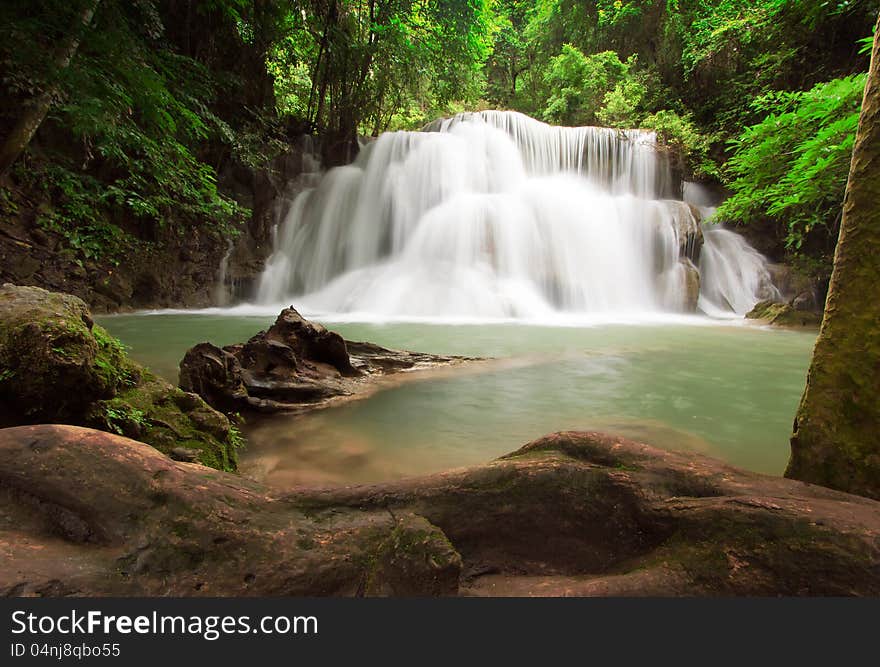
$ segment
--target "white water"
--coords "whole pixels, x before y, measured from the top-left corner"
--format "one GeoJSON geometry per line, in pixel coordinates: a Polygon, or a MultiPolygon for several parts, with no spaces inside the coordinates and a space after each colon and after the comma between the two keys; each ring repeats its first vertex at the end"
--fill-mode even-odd
{"type": "Polygon", "coordinates": [[[741,315],[747,313],[759,299],[780,299],[781,295],[772,282],[764,257],[748,244],[742,236],[723,228],[716,226],[704,229],[704,242],[700,262],[701,284],[698,306],[704,313],[713,316],[723,316],[730,313],[741,315]]]}
{"type": "Polygon", "coordinates": [[[234,247],[233,241],[227,240],[227,248],[220,262],[216,284],[214,290],[214,303],[221,307],[226,306],[229,300],[229,291],[226,286],[226,281],[229,261],[234,247]]]}
{"type": "Polygon", "coordinates": [[[743,314],[760,298],[769,281],[763,259],[738,236],[722,229],[707,230],[700,260],[699,225],[692,206],[672,198],[672,178],[651,132],[552,127],[513,112],[481,112],[436,122],[425,132],[388,132],[366,147],[353,165],[331,169],[316,186],[297,196],[276,236],[276,245],[259,284],[258,301],[265,305],[294,300],[306,313],[356,313],[372,318],[503,319],[546,320],[560,317],[681,312],[694,308],[685,285],[698,264],[704,277],[699,302],[705,312],[743,314]]]}

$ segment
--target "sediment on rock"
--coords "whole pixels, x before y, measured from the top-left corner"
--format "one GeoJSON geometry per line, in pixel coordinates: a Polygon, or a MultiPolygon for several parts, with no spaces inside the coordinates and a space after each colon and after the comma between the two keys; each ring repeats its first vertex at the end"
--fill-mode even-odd
{"type": "Polygon", "coordinates": [[[562,433],[542,438],[503,458],[478,467],[371,486],[278,493],[252,481],[192,464],[175,462],[144,445],[115,435],[76,427],[41,425],[0,430],[0,546],[9,565],[0,571],[0,592],[11,595],[665,595],[880,595],[880,502],[794,481],[745,472],[702,456],[666,452],[613,436],[594,433],[562,433]]]}
{"type": "Polygon", "coordinates": [[[268,413],[284,411],[289,412],[313,409],[344,397],[363,393],[374,387],[379,378],[395,373],[475,360],[471,358],[390,350],[371,343],[345,341],[341,335],[303,317],[291,306],[281,312],[272,327],[255,335],[245,343],[220,348],[208,342],[201,343],[188,350],[180,364],[180,386],[183,390],[196,393],[213,407],[228,414],[249,411],[268,413]]]}
{"type": "Polygon", "coordinates": [[[93,322],[87,305],[79,298],[34,287],[22,287],[6,284],[0,287],[0,426],[43,423],[65,423],[92,427],[141,440],[166,453],[176,450],[178,454],[219,469],[234,470],[237,465],[237,448],[240,438],[226,416],[213,409],[198,396],[176,388],[129,359],[122,344],[93,322]]]}

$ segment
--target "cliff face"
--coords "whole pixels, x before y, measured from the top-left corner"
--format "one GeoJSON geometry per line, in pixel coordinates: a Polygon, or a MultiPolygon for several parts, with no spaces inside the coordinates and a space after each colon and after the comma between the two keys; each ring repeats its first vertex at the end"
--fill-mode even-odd
{"type": "Polygon", "coordinates": [[[133,219],[111,221],[129,236],[123,256],[110,257],[96,256],[65,235],[42,224],[45,211],[51,211],[54,204],[23,187],[11,186],[0,202],[0,282],[37,286],[78,296],[98,313],[145,308],[212,306],[231,296],[247,296],[272,248],[272,230],[293,196],[310,182],[308,177],[320,168],[319,155],[310,136],[302,135],[292,140],[288,149],[260,169],[231,165],[220,172],[218,185],[221,190],[251,212],[250,216],[238,229],[226,230],[205,224],[196,225],[171,218],[161,226],[146,226],[133,219]],[[220,266],[226,255],[228,270],[222,276],[220,266]]]}
{"type": "Polygon", "coordinates": [[[293,140],[287,150],[262,169],[256,170],[233,166],[220,174],[220,186],[241,204],[252,212],[240,235],[225,245],[224,252],[228,252],[226,270],[221,273],[219,261],[215,265],[216,279],[213,297],[220,302],[247,298],[252,295],[266,260],[273,250],[273,229],[281,223],[293,199],[303,190],[316,184],[322,165],[321,151],[322,141],[311,135],[300,135],[293,140]]]}

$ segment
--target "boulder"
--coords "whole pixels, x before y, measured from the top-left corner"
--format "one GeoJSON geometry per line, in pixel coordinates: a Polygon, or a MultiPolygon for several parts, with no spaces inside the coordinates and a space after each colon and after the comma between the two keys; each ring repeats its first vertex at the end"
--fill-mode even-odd
{"type": "Polygon", "coordinates": [[[351,364],[344,339],[338,333],[330,331],[319,324],[311,322],[302,317],[293,307],[283,310],[265,336],[267,343],[276,342],[289,347],[297,357],[305,360],[306,364],[325,364],[331,366],[342,375],[355,376],[361,374],[351,364]]]}
{"type": "Polygon", "coordinates": [[[87,305],[77,297],[47,291],[34,287],[19,287],[5,283],[0,289],[0,398],[19,414],[23,423],[50,420],[63,422],[78,418],[96,401],[112,397],[132,370],[121,365],[118,353],[102,330],[94,326],[87,305]]]}
{"type": "Polygon", "coordinates": [[[764,300],[755,305],[753,309],[746,314],[747,319],[761,320],[770,325],[784,327],[796,327],[817,328],[822,322],[822,311],[800,309],[791,303],[782,303],[772,300],[764,300]]]}
{"type": "Polygon", "coordinates": [[[0,426],[55,422],[89,426],[139,439],[167,453],[176,447],[198,450],[201,463],[226,470],[235,470],[240,437],[225,415],[214,410],[195,394],[188,394],[157,377],[128,358],[121,343],[93,322],[87,305],[79,298],[34,287],[20,287],[5,283],[0,289],[0,406],[0,426]]]}
{"type": "Polygon", "coordinates": [[[214,408],[226,413],[238,412],[247,406],[248,394],[241,377],[241,367],[235,355],[206,342],[199,344],[188,350],[180,364],[179,384],[183,390],[197,394],[214,408]]]}
{"type": "Polygon", "coordinates": [[[327,595],[712,595],[879,595],[880,586],[880,502],[795,481],[742,471],[700,455],[669,452],[606,434],[568,432],[544,437],[501,459],[477,467],[370,486],[277,492],[241,477],[170,459],[148,446],[113,434],[68,426],[43,425],[0,429],[0,547],[6,565],[0,569],[0,595],[244,596],[327,595]]]}
{"type": "Polygon", "coordinates": [[[676,225],[679,242],[679,256],[688,259],[695,265],[699,265],[699,261],[704,239],[702,225],[702,215],[698,207],[690,204],[684,204],[676,215],[676,225]]]}
{"type": "Polygon", "coordinates": [[[201,343],[188,350],[180,364],[180,388],[201,396],[211,406],[228,414],[250,410],[267,413],[282,411],[301,411],[325,405],[331,401],[360,394],[374,387],[378,379],[386,375],[403,371],[474,360],[466,358],[391,350],[373,344],[345,341],[340,335],[302,317],[294,308],[283,309],[270,329],[258,333],[246,342],[219,348],[210,343],[201,343]]]}
{"type": "Polygon", "coordinates": [[[683,268],[683,285],[684,289],[683,294],[683,308],[685,312],[696,312],[700,294],[701,278],[698,268],[687,258],[683,258],[680,262],[683,268]]]}

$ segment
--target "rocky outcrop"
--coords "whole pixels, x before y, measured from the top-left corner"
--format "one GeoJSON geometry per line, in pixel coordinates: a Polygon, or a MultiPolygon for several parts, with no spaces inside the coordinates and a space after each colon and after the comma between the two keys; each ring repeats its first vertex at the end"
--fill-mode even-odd
{"type": "Polygon", "coordinates": [[[700,294],[701,278],[699,270],[689,259],[685,258],[679,261],[682,265],[683,283],[683,310],[686,312],[696,312],[700,294]]]}
{"type": "Polygon", "coordinates": [[[7,595],[163,595],[180,596],[325,595],[880,595],[880,502],[798,482],[741,471],[702,456],[667,452],[612,436],[594,433],[562,433],[542,438],[505,457],[479,467],[372,486],[277,493],[251,481],[189,463],[174,462],[148,446],[115,435],[76,427],[41,425],[0,430],[0,547],[5,565],[0,570],[0,593],[7,595]]]}
{"type": "Polygon", "coordinates": [[[798,271],[794,267],[784,264],[776,263],[767,265],[774,284],[778,289],[786,303],[792,304],[795,310],[804,311],[810,310],[817,311],[823,310],[825,298],[827,291],[827,282],[823,284],[816,280],[809,277],[798,271]]]}
{"type": "Polygon", "coordinates": [[[306,128],[289,128],[292,134],[287,149],[260,169],[248,168],[234,162],[229,162],[219,175],[219,186],[252,212],[241,235],[236,238],[227,259],[227,268],[217,289],[222,301],[234,301],[254,294],[267,257],[272,253],[272,230],[283,225],[284,216],[295,198],[305,189],[316,185],[322,173],[321,140],[311,135],[300,133],[306,128]]]}
{"type": "Polygon", "coordinates": [[[84,300],[94,312],[113,312],[138,308],[211,305],[214,299],[214,286],[220,262],[226,249],[226,241],[214,229],[193,227],[184,236],[165,228],[160,228],[148,239],[141,239],[133,232],[126,241],[132,250],[123,259],[83,254],[79,250],[68,247],[69,241],[64,234],[40,227],[40,216],[35,203],[23,200],[14,216],[4,215],[0,209],[0,282],[38,286],[75,295],[84,300]]]}
{"type": "Polygon", "coordinates": [[[698,266],[704,239],[702,227],[702,215],[698,207],[682,202],[676,202],[672,204],[678,208],[675,214],[675,223],[679,246],[679,256],[690,260],[694,266],[698,266]]]}
{"type": "Polygon", "coordinates": [[[216,468],[234,471],[240,436],[226,417],[210,407],[197,395],[181,391],[128,359],[123,346],[93,321],[85,303],[75,296],[49,292],[40,288],[5,284],[0,289],[0,426],[42,423],[64,423],[89,426],[139,439],[166,453],[176,451],[178,456],[189,457],[216,468]]]}
{"type": "Polygon", "coordinates": [[[805,307],[805,303],[796,299],[790,303],[782,303],[771,300],[762,301],[755,305],[753,309],[746,314],[747,319],[759,320],[771,325],[783,327],[797,327],[816,328],[821,324],[822,312],[805,307]]]}
{"type": "Polygon", "coordinates": [[[216,409],[229,413],[251,410],[267,413],[283,411],[298,411],[326,405],[338,399],[361,394],[375,387],[377,380],[389,374],[473,360],[463,357],[443,356],[391,350],[369,343],[345,341],[340,335],[302,317],[293,307],[282,311],[271,328],[254,336],[245,343],[219,348],[210,343],[201,343],[188,350],[180,365],[180,388],[198,394],[216,409]]]}
{"type": "Polygon", "coordinates": [[[284,137],[283,151],[267,163],[257,166],[245,165],[235,160],[224,160],[218,175],[218,190],[236,201],[251,214],[232,229],[222,229],[211,221],[175,220],[173,210],[162,225],[132,216],[114,215],[101,220],[99,227],[112,237],[123,239],[123,250],[114,255],[112,242],[103,247],[106,238],[91,239],[84,249],[82,238],[72,243],[72,230],[63,231],[50,222],[58,204],[38,189],[9,184],[0,200],[0,282],[33,285],[78,296],[94,311],[101,313],[140,308],[207,307],[234,296],[249,296],[272,248],[272,228],[280,222],[292,199],[306,187],[313,185],[321,167],[321,145],[302,128],[290,127],[284,137]],[[220,266],[225,256],[228,264],[224,277],[220,275],[220,266]]]}

